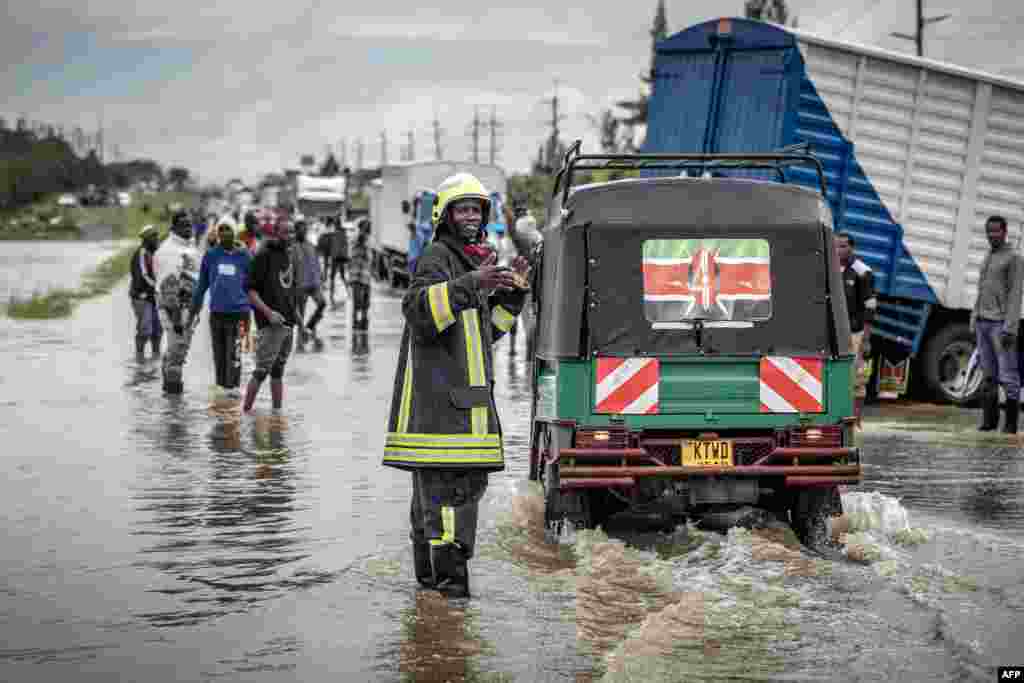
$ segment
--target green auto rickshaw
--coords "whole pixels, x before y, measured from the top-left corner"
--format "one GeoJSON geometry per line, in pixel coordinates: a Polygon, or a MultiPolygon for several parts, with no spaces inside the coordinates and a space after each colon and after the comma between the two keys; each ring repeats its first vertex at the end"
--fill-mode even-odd
{"type": "Polygon", "coordinates": [[[533,295],[538,317],[535,333],[530,478],[543,484],[547,522],[594,527],[625,508],[670,500],[675,514],[692,519],[744,506],[767,509],[792,526],[802,543],[814,547],[827,541],[830,517],[841,514],[840,488],[861,482],[861,463],[854,441],[850,333],[840,273],[834,259],[832,223],[822,167],[808,154],[742,155],[581,155],[578,141],[568,152],[557,180],[533,274],[533,295]],[[573,186],[574,176],[593,171],[626,173],[636,177],[573,186]],[[817,189],[765,177],[783,181],[816,182],[817,189]]]}

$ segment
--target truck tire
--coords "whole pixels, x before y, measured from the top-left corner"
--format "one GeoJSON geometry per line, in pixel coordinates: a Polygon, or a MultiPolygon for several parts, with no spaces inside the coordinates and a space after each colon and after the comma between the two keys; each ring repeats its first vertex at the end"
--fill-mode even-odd
{"type": "Polygon", "coordinates": [[[921,358],[920,365],[922,377],[932,398],[964,406],[971,405],[977,401],[980,389],[979,377],[963,377],[975,345],[975,337],[971,332],[967,323],[955,322],[947,325],[928,341],[921,358]]]}
{"type": "Polygon", "coordinates": [[[829,518],[843,514],[841,498],[837,486],[813,487],[798,489],[793,493],[790,512],[792,529],[803,545],[812,550],[820,551],[835,545],[829,535],[829,518]]]}

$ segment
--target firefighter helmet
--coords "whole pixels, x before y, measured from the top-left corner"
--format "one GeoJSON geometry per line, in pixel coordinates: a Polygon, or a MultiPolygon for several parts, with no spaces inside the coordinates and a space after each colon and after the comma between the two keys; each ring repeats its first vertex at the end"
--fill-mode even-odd
{"type": "Polygon", "coordinates": [[[487,190],[476,177],[468,173],[458,173],[444,180],[438,188],[438,196],[432,211],[432,222],[436,227],[443,221],[450,206],[460,199],[473,198],[482,201],[482,226],[488,224],[491,206],[490,196],[487,190]]]}

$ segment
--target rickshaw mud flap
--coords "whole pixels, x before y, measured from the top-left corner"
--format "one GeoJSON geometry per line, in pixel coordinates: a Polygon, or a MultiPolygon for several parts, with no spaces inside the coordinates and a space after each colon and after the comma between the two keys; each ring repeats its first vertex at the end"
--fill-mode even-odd
{"type": "Polygon", "coordinates": [[[857,478],[861,477],[861,466],[851,465],[762,466],[740,466],[730,467],[712,466],[702,467],[678,466],[560,466],[560,477],[565,478],[609,477],[613,478],[622,477],[660,477],[681,478],[711,476],[742,477],[746,476],[769,477],[775,476],[798,477],[803,476],[814,477],[829,476],[834,477],[857,478]]]}

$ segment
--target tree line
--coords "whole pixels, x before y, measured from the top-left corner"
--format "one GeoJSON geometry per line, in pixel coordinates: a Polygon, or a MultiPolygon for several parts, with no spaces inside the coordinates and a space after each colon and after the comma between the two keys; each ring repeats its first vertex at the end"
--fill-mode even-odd
{"type": "Polygon", "coordinates": [[[139,182],[152,182],[161,188],[168,184],[177,185],[179,189],[188,181],[190,175],[187,169],[175,166],[165,171],[157,161],[145,159],[104,163],[88,138],[77,128],[67,134],[62,127],[30,122],[20,117],[12,127],[0,116],[0,209],[9,210],[37,202],[54,193],[85,191],[88,187],[126,189],[139,182]]]}

